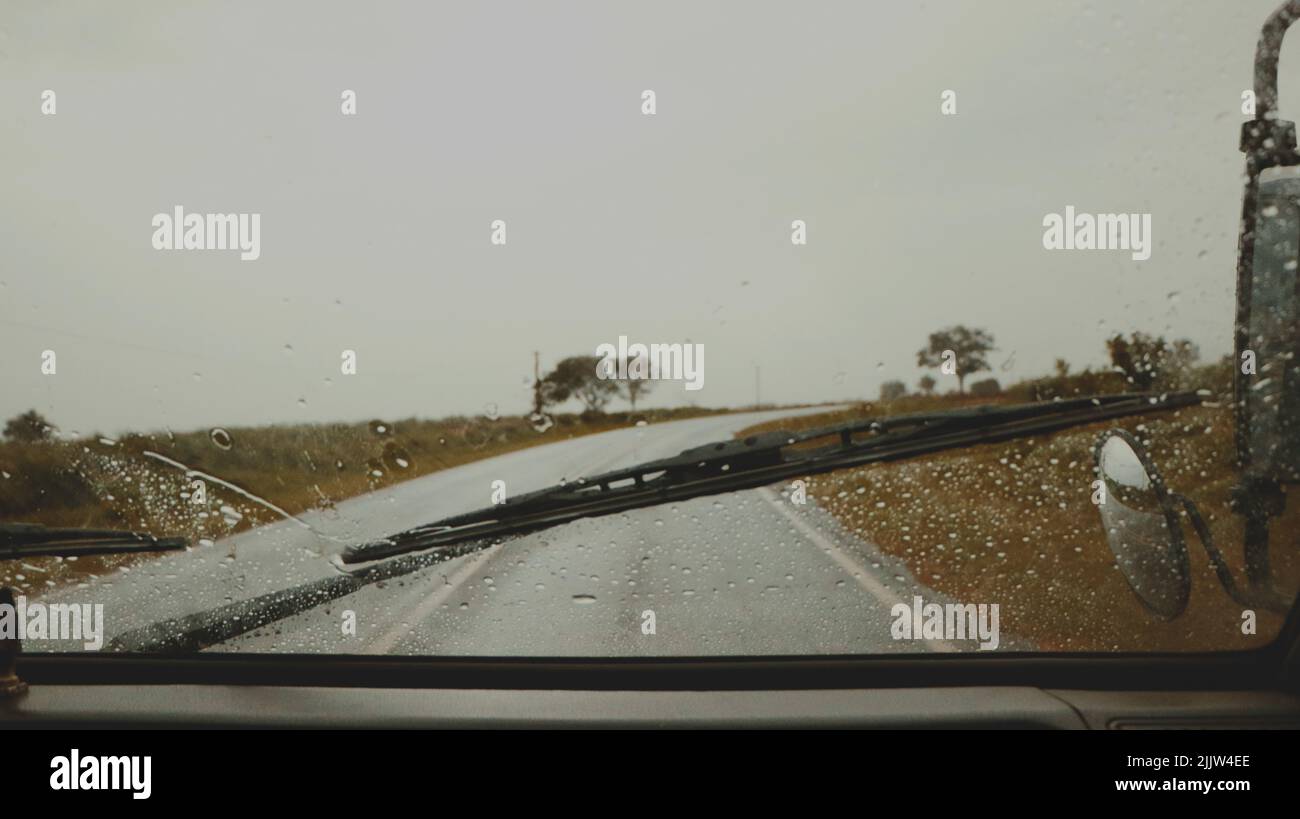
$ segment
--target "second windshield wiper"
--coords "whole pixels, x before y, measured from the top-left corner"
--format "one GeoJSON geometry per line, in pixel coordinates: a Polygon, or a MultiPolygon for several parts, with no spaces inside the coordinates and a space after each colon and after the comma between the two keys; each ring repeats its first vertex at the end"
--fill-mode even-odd
{"type": "Polygon", "coordinates": [[[51,528],[39,524],[19,523],[0,523],[0,560],[41,556],[79,556],[177,550],[187,547],[188,541],[181,537],[158,538],[145,534],[119,530],[79,528],[51,528]]]}
{"type": "Polygon", "coordinates": [[[1159,394],[1124,394],[1005,406],[983,406],[969,409],[869,419],[796,432],[778,431],[699,446],[673,456],[520,495],[498,505],[450,517],[346,550],[341,557],[344,564],[355,564],[431,548],[534,531],[581,518],[607,515],[647,506],[763,486],[783,480],[872,463],[903,459],[960,447],[1043,434],[1113,418],[1192,406],[1202,401],[1196,392],[1159,394]]]}

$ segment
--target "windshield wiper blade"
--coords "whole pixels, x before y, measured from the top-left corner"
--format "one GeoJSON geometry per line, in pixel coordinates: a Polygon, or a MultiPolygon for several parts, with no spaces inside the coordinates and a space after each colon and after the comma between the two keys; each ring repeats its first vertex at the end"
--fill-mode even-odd
{"type": "Polygon", "coordinates": [[[523,494],[494,506],[445,518],[369,543],[348,547],[340,557],[344,564],[356,564],[426,549],[531,532],[586,517],[597,517],[643,507],[768,485],[779,481],[872,463],[899,460],[951,449],[1038,435],[1115,418],[1192,406],[1203,400],[1196,392],[1163,393],[1133,393],[1014,405],[988,405],[965,409],[868,419],[796,432],[777,431],[695,447],[674,456],[523,494]],[[821,439],[831,439],[825,446],[813,445],[821,439]]]}
{"type": "Polygon", "coordinates": [[[150,535],[122,530],[78,528],[53,528],[38,524],[20,523],[0,523],[0,560],[40,556],[78,556],[178,550],[188,547],[188,539],[181,537],[156,538],[150,535]]]}

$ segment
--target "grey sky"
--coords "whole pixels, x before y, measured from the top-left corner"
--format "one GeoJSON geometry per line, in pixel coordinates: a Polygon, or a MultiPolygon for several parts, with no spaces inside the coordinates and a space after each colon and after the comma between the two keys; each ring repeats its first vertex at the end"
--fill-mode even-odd
{"type": "MultiPolygon", "coordinates": [[[[882,379],[919,379],[914,356],[930,331],[960,321],[994,333],[1001,381],[1047,372],[1058,355],[1078,366],[1102,364],[1105,334],[1138,329],[1194,339],[1208,358],[1228,352],[1241,162],[1235,143],[1259,25],[1276,2],[986,2],[706,3],[8,3],[0,26],[0,169],[9,193],[0,199],[0,418],[34,406],[65,429],[87,432],[479,412],[489,402],[510,413],[526,410],[533,349],[547,365],[626,335],[633,341],[705,343],[705,389],[659,384],[649,404],[740,405],[754,401],[754,364],[762,365],[762,400],[788,402],[875,396],[882,379]],[[1071,205],[1085,212],[1152,212],[1156,247],[1146,263],[1121,252],[1048,252],[1041,247],[1043,216],[1071,205]],[[155,252],[150,218],[180,203],[189,211],[262,213],[261,260],[241,263],[236,252],[155,252]],[[357,350],[359,375],[339,375],[339,352],[357,350]],[[489,223],[508,220],[508,245],[489,244],[489,223]],[[791,220],[808,222],[809,245],[790,245],[791,220]],[[340,115],[341,90],[358,92],[358,116],[340,115]],[[958,92],[958,115],[939,115],[942,90],[958,92]],[[58,375],[40,374],[41,350],[58,352],[58,375]],[[40,92],[57,91],[58,115],[40,115],[40,92]],[[641,90],[657,91],[658,114],[640,114],[641,90]]],[[[1300,114],[1300,48],[1290,43],[1282,59],[1282,116],[1300,114]]]]}

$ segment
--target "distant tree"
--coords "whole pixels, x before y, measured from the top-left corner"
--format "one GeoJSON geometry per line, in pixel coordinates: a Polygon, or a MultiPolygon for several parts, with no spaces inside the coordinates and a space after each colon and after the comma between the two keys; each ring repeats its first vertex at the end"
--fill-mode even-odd
{"type": "Polygon", "coordinates": [[[1200,359],[1199,347],[1185,338],[1172,342],[1164,363],[1164,370],[1167,375],[1180,375],[1195,365],[1200,359]]]}
{"type": "Polygon", "coordinates": [[[12,418],[7,421],[4,428],[4,436],[10,440],[22,442],[34,442],[49,439],[52,434],[54,427],[39,413],[33,409],[12,418]]]}
{"type": "MultiPolygon", "coordinates": [[[[1154,371],[1152,367],[1151,354],[1157,347],[1157,342],[1144,333],[1134,332],[1130,340],[1118,333],[1106,340],[1107,351],[1113,367],[1121,372],[1139,389],[1149,389],[1151,383],[1154,379],[1154,371]]],[[[1162,339],[1158,345],[1163,346],[1162,339]]]]}
{"type": "Polygon", "coordinates": [[[937,382],[933,377],[927,374],[922,377],[918,382],[918,386],[923,393],[928,396],[933,394],[937,382]]]}
{"type": "Polygon", "coordinates": [[[1069,373],[1070,367],[1069,363],[1063,358],[1057,358],[1054,365],[1055,373],[1058,378],[1063,379],[1067,377],[1069,373]]]}
{"type": "Polygon", "coordinates": [[[880,389],[880,400],[885,401],[891,401],[906,396],[907,392],[906,386],[902,381],[894,380],[882,382],[880,389]]]}
{"type": "Polygon", "coordinates": [[[572,398],[580,400],[588,412],[602,412],[609,401],[619,393],[619,382],[610,378],[602,379],[597,376],[597,367],[601,359],[595,356],[574,356],[561,360],[542,380],[542,401],[548,405],[560,404],[572,398]]]}
{"type": "Polygon", "coordinates": [[[1199,359],[1199,350],[1195,344],[1185,339],[1168,342],[1161,336],[1152,336],[1137,330],[1126,338],[1121,334],[1117,334],[1106,340],[1107,350],[1113,366],[1124,373],[1137,389],[1144,391],[1153,389],[1158,381],[1165,384],[1173,383],[1199,359]]]}
{"type": "Polygon", "coordinates": [[[1001,392],[1001,388],[996,378],[987,378],[972,383],[972,387],[970,393],[973,396],[986,397],[998,396],[1001,392]]]}
{"type": "Polygon", "coordinates": [[[944,363],[944,352],[951,350],[955,356],[956,372],[959,383],[959,392],[964,393],[964,378],[971,374],[990,369],[986,354],[995,349],[993,337],[985,330],[958,325],[930,334],[928,346],[918,351],[917,356],[918,367],[940,367],[944,363]]]}
{"type": "Polygon", "coordinates": [[[629,402],[633,412],[635,412],[638,399],[651,392],[655,383],[647,378],[633,378],[629,372],[629,377],[622,382],[621,393],[629,402]]]}

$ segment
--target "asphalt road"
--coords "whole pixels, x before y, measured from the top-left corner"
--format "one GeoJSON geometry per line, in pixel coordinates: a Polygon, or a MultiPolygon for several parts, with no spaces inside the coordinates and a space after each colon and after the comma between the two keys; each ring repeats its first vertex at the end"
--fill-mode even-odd
{"type": "MultiPolygon", "coordinates": [[[[738,492],[573,523],[517,539],[361,590],[210,647],[210,651],[508,656],[651,656],[804,654],[971,650],[971,644],[892,640],[890,607],[919,593],[929,601],[943,598],[914,582],[905,569],[838,525],[812,501],[797,507],[774,487],[738,492]],[[355,635],[342,628],[348,612],[355,616],[355,635]]],[[[707,417],[618,430],[535,447],[432,474],[340,503],[333,513],[315,512],[248,531],[209,546],[154,560],[86,588],[61,590],[57,599],[104,603],[108,635],[338,573],[328,558],[350,544],[489,504],[493,480],[504,480],[511,495],[677,452],[686,448],[731,437],[738,429],[801,411],[780,411],[707,417]]]]}

